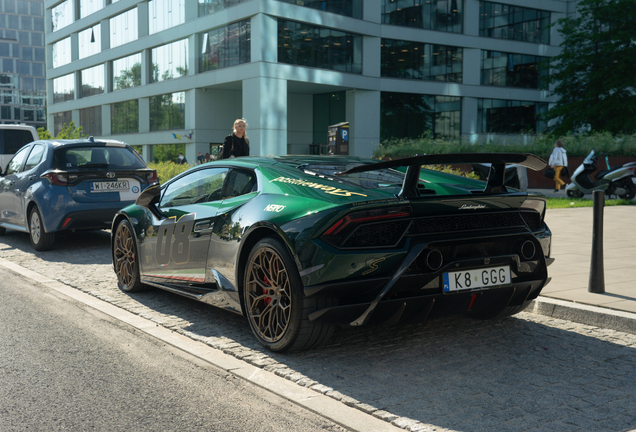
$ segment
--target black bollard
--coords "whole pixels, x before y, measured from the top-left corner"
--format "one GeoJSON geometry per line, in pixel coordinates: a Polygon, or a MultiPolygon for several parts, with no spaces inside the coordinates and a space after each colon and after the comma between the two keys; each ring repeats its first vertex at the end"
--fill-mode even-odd
{"type": "Polygon", "coordinates": [[[593,227],[592,240],[591,263],[588,291],[592,293],[605,293],[604,276],[603,241],[603,216],[605,196],[604,191],[593,191],[593,227]]]}

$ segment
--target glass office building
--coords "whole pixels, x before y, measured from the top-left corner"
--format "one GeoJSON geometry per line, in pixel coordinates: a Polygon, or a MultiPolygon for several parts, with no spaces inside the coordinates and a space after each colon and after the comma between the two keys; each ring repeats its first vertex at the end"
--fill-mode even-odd
{"type": "Polygon", "coordinates": [[[20,0],[0,0],[0,124],[22,123],[36,127],[46,126],[45,102],[46,102],[45,32],[44,21],[45,9],[43,0],[24,1],[20,0]]]}
{"type": "MultiPolygon", "coordinates": [[[[380,142],[390,138],[418,137],[424,134],[477,141],[494,137],[542,132],[546,126],[540,117],[554,101],[543,87],[549,73],[543,61],[559,53],[559,34],[551,24],[567,16],[576,0],[515,1],[511,4],[473,0],[341,0],[313,1],[281,0],[68,0],[47,3],[45,14],[46,44],[47,126],[54,132],[73,119],[88,134],[122,140],[143,147],[143,156],[151,161],[153,145],[184,144],[188,161],[222,143],[237,118],[247,119],[252,155],[309,154],[327,143],[328,125],[349,122],[350,154],[369,157],[380,142]]],[[[10,28],[6,4],[33,3],[4,0],[4,22],[10,28]]],[[[6,49],[8,59],[14,55],[12,46],[6,49]]],[[[28,73],[39,72],[32,64],[28,73]]],[[[38,60],[33,46],[33,64],[38,60]]]]}

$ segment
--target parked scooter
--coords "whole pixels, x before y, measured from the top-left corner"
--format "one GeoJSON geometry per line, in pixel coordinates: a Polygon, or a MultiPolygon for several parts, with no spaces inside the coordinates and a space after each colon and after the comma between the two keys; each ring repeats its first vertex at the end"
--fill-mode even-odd
{"type": "Polygon", "coordinates": [[[636,162],[627,163],[621,166],[610,167],[608,158],[609,154],[602,154],[605,158],[607,169],[599,171],[595,176],[596,181],[592,181],[589,176],[597,169],[597,164],[598,158],[593,148],[590,153],[570,177],[571,183],[567,185],[566,192],[568,197],[581,197],[596,190],[602,190],[609,196],[616,195],[623,199],[633,199],[636,195],[636,162]]]}

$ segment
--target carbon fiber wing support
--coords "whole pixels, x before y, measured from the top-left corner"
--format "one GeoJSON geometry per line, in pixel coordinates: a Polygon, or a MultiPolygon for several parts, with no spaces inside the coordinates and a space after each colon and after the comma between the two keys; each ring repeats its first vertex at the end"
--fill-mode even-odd
{"type": "Polygon", "coordinates": [[[484,192],[488,194],[503,193],[507,192],[504,184],[506,164],[515,164],[537,171],[543,169],[547,164],[544,160],[534,155],[525,153],[460,153],[454,154],[417,155],[412,157],[400,158],[376,163],[360,165],[336,175],[345,175],[390,168],[407,167],[407,170],[402,188],[398,196],[404,198],[415,197],[419,195],[417,188],[422,165],[446,165],[480,163],[491,164],[491,169],[484,192]]]}

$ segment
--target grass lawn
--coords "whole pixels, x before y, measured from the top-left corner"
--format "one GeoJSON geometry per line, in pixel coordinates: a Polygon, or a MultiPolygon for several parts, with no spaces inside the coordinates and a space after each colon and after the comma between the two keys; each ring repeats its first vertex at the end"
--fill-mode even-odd
{"type": "MultiPolygon", "coordinates": [[[[547,208],[550,209],[566,208],[585,207],[593,207],[593,199],[587,198],[569,198],[565,197],[563,198],[547,198],[547,208]]],[[[636,205],[636,201],[632,200],[618,199],[605,199],[605,206],[632,205],[636,205]]]]}

